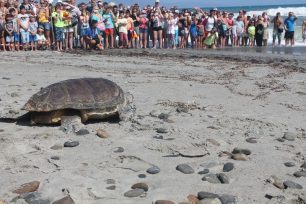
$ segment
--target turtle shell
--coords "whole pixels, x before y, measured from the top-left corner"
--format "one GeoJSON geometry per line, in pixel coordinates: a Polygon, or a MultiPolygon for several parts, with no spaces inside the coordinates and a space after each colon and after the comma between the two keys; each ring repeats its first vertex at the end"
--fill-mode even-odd
{"type": "Polygon", "coordinates": [[[47,112],[57,110],[66,109],[89,110],[101,110],[111,108],[124,103],[124,94],[121,88],[115,83],[109,80],[102,78],[83,78],[79,79],[72,79],[59,82],[42,89],[31,97],[28,102],[24,105],[23,109],[28,111],[43,112],[47,112]]]}

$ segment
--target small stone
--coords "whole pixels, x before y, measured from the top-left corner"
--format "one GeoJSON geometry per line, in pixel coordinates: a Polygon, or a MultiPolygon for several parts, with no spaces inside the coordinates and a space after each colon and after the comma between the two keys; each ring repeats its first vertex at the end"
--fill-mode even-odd
{"type": "Polygon", "coordinates": [[[298,171],[293,174],[295,177],[306,177],[306,171],[298,171]]]}
{"type": "Polygon", "coordinates": [[[280,189],[284,189],[285,187],[282,180],[276,176],[272,175],[270,179],[269,179],[272,184],[276,187],[280,189]]]}
{"type": "Polygon", "coordinates": [[[210,198],[217,198],[220,196],[218,195],[213,193],[201,191],[202,192],[198,192],[198,196],[197,194],[199,200],[210,198]]]}
{"type": "Polygon", "coordinates": [[[149,186],[145,183],[137,183],[131,186],[133,187],[130,188],[135,189],[143,189],[146,193],[149,189],[149,186]]]}
{"type": "Polygon", "coordinates": [[[248,159],[248,157],[244,154],[233,154],[232,157],[234,160],[247,161],[248,159]]]}
{"type": "Polygon", "coordinates": [[[156,203],[154,204],[176,204],[174,202],[167,200],[158,200],[154,202],[156,203]]]}
{"type": "Polygon", "coordinates": [[[145,171],[148,173],[151,174],[156,174],[160,172],[160,168],[156,166],[152,166],[154,167],[151,167],[145,171]]]}
{"type": "Polygon", "coordinates": [[[78,136],[81,136],[86,135],[90,133],[87,129],[80,129],[80,130],[76,132],[77,137],[78,136]]]}
{"type": "Polygon", "coordinates": [[[146,178],[146,175],[144,174],[139,174],[138,177],[141,178],[146,178]]]}
{"type": "Polygon", "coordinates": [[[222,184],[229,184],[229,179],[227,175],[223,173],[221,173],[217,174],[217,176],[218,178],[222,184]]]}
{"type": "Polygon", "coordinates": [[[63,145],[55,144],[57,145],[52,145],[54,146],[50,147],[50,149],[55,150],[59,150],[63,148],[63,145]]]}
{"type": "Polygon", "coordinates": [[[75,203],[72,198],[68,195],[69,196],[67,196],[52,203],[53,204],[74,204],[75,203]]]}
{"type": "Polygon", "coordinates": [[[187,196],[187,198],[190,204],[197,204],[199,201],[198,197],[194,195],[191,194],[187,196]]]}
{"type": "Polygon", "coordinates": [[[188,111],[189,111],[187,107],[179,107],[175,110],[179,113],[183,112],[184,113],[188,113],[188,111]]]}
{"type": "Polygon", "coordinates": [[[220,146],[220,143],[218,142],[214,139],[207,139],[206,141],[214,145],[215,146],[220,146]]]}
{"type": "Polygon", "coordinates": [[[233,149],[232,154],[240,154],[251,155],[251,151],[248,149],[234,148],[234,151],[233,149]]]}
{"type": "Polygon", "coordinates": [[[229,195],[221,195],[219,198],[222,204],[236,204],[236,200],[235,196],[229,195]]]}
{"type": "Polygon", "coordinates": [[[294,141],[296,137],[296,134],[291,132],[285,132],[283,136],[283,139],[290,141],[294,141]]]}
{"type": "Polygon", "coordinates": [[[54,160],[60,160],[60,157],[58,156],[51,156],[51,159],[54,160]]]}
{"type": "Polygon", "coordinates": [[[211,171],[209,169],[205,169],[197,173],[201,175],[209,173],[211,171]]]}
{"type": "Polygon", "coordinates": [[[120,153],[124,152],[124,148],[122,147],[117,147],[114,151],[114,153],[120,153]]]}
{"type": "Polygon", "coordinates": [[[4,130],[4,129],[0,129],[0,133],[5,131],[4,130]]]}
{"type": "Polygon", "coordinates": [[[163,136],[159,135],[152,137],[155,139],[163,140],[165,138],[163,136]]]}
{"type": "Polygon", "coordinates": [[[256,138],[248,138],[247,137],[246,142],[250,143],[254,143],[252,144],[256,143],[257,143],[257,142],[256,138]]]}
{"type": "Polygon", "coordinates": [[[68,141],[64,143],[64,147],[75,147],[79,145],[79,142],[77,141],[68,141]]]}
{"type": "Polygon", "coordinates": [[[31,181],[33,182],[26,183],[21,185],[20,187],[13,191],[13,193],[19,194],[23,194],[31,192],[35,192],[39,187],[40,183],[39,181],[31,181]]]}
{"type": "Polygon", "coordinates": [[[46,199],[42,199],[40,194],[37,192],[30,192],[32,193],[27,193],[20,195],[20,199],[21,198],[28,204],[50,204],[51,202],[50,200],[46,199]]]}
{"type": "Polygon", "coordinates": [[[225,163],[223,167],[223,172],[229,172],[233,170],[234,168],[234,164],[230,162],[226,163],[225,163]]]}
{"type": "Polygon", "coordinates": [[[115,184],[117,182],[113,179],[107,179],[106,182],[106,184],[115,184]]]}
{"type": "Polygon", "coordinates": [[[286,181],[283,183],[286,189],[288,188],[297,189],[303,189],[303,186],[299,184],[292,181],[286,180],[288,181],[286,181]]]}
{"type": "Polygon", "coordinates": [[[163,119],[164,120],[169,118],[169,114],[166,113],[162,113],[158,115],[159,120],[160,119],[163,119]]]}
{"type": "Polygon", "coordinates": [[[141,195],[145,192],[143,189],[134,189],[130,190],[125,193],[124,194],[125,197],[131,197],[129,198],[133,197],[137,197],[141,195]]]}
{"type": "Polygon", "coordinates": [[[116,186],[114,185],[112,185],[105,188],[108,190],[115,190],[116,188],[116,186]]]}
{"type": "Polygon", "coordinates": [[[168,130],[165,128],[158,128],[157,127],[156,132],[162,134],[168,133],[168,130]]]}
{"type": "Polygon", "coordinates": [[[200,204],[222,204],[220,200],[217,198],[208,198],[206,199],[201,200],[197,203],[200,204]]]}
{"type": "Polygon", "coordinates": [[[217,184],[221,183],[221,182],[216,174],[209,174],[205,175],[202,179],[204,181],[209,181],[207,182],[217,184]]]}
{"type": "Polygon", "coordinates": [[[186,164],[180,164],[176,167],[176,171],[177,170],[185,174],[193,174],[194,172],[193,168],[186,164]]]}
{"type": "Polygon", "coordinates": [[[282,138],[277,138],[276,140],[280,142],[284,142],[286,141],[282,138]]]}
{"type": "Polygon", "coordinates": [[[286,162],[283,164],[287,167],[294,167],[295,165],[295,163],[293,162],[286,162]]]}
{"type": "Polygon", "coordinates": [[[19,97],[19,94],[15,92],[13,93],[11,93],[11,97],[19,97]]]}
{"type": "Polygon", "coordinates": [[[97,136],[104,139],[109,137],[109,134],[105,131],[101,129],[98,129],[96,135],[97,133],[97,136]]]}

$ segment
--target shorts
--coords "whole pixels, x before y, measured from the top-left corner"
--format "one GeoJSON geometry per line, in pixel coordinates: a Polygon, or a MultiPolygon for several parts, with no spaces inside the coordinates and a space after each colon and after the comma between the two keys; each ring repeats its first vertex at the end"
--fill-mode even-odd
{"type": "Polygon", "coordinates": [[[84,27],[82,26],[80,27],[80,31],[79,35],[82,37],[87,34],[85,32],[88,27],[84,27]]]}
{"type": "Polygon", "coordinates": [[[114,29],[112,28],[106,28],[104,32],[106,36],[113,35],[114,33],[114,29]]]}
{"type": "Polygon", "coordinates": [[[21,42],[24,44],[30,43],[29,42],[29,31],[20,31],[21,38],[21,42]]]}
{"type": "Polygon", "coordinates": [[[138,27],[134,27],[134,30],[139,37],[140,29],[139,27],[138,27]]]}
{"type": "Polygon", "coordinates": [[[51,24],[48,22],[44,23],[40,23],[39,22],[38,27],[44,30],[45,31],[50,31],[51,29],[51,24]]]}
{"type": "Polygon", "coordinates": [[[36,35],[31,35],[30,33],[29,38],[29,42],[32,42],[30,43],[35,42],[37,41],[36,35]]]}
{"type": "Polygon", "coordinates": [[[290,40],[294,39],[294,31],[286,31],[285,34],[285,39],[290,39],[290,40]]]}
{"type": "Polygon", "coordinates": [[[148,29],[144,28],[139,28],[139,33],[144,34],[146,34],[148,31],[148,29]]]}
{"type": "Polygon", "coordinates": [[[6,43],[14,43],[15,39],[14,40],[14,35],[10,36],[8,34],[5,38],[6,43]]]}
{"type": "Polygon", "coordinates": [[[153,31],[160,31],[164,29],[160,26],[158,27],[153,27],[153,31]]]}
{"type": "Polygon", "coordinates": [[[74,31],[74,27],[68,26],[66,27],[64,27],[63,32],[66,33],[73,33],[74,31]]]}
{"type": "Polygon", "coordinates": [[[63,39],[64,28],[59,27],[55,27],[55,40],[58,42],[62,41],[63,39]]]}

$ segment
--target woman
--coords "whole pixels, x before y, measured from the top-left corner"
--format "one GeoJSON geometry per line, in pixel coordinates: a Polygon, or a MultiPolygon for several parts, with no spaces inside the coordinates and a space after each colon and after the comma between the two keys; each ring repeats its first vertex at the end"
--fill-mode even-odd
{"type": "Polygon", "coordinates": [[[146,49],[147,47],[147,41],[148,25],[148,20],[147,15],[145,10],[143,10],[139,20],[140,24],[139,26],[140,42],[140,47],[146,49]]]}
{"type": "Polygon", "coordinates": [[[264,28],[263,33],[263,46],[267,46],[267,44],[269,37],[269,19],[268,15],[264,12],[262,16],[263,20],[262,24],[264,28]]]}
{"type": "Polygon", "coordinates": [[[157,8],[156,12],[154,14],[151,18],[153,30],[153,49],[156,49],[157,41],[158,41],[160,50],[162,47],[162,39],[163,29],[161,25],[161,20],[163,17],[161,13],[159,8],[157,8]]]}
{"type": "Polygon", "coordinates": [[[45,35],[47,41],[48,41],[47,45],[48,47],[51,43],[50,35],[51,25],[49,21],[50,13],[48,5],[48,2],[46,2],[43,0],[41,0],[40,3],[40,7],[38,13],[38,26],[44,31],[44,35],[45,35]]]}
{"type": "Polygon", "coordinates": [[[255,28],[255,37],[256,45],[260,47],[262,46],[263,42],[264,27],[262,19],[262,16],[258,16],[258,20],[255,28]]]}
{"type": "Polygon", "coordinates": [[[275,46],[276,38],[278,39],[278,45],[281,45],[281,37],[284,30],[284,22],[280,14],[280,12],[278,12],[272,21],[273,25],[274,23],[273,30],[273,46],[275,46]]]}
{"type": "Polygon", "coordinates": [[[5,4],[4,0],[0,0],[0,19],[5,19],[5,17],[8,13],[8,9],[7,8],[5,5],[5,4]]]}

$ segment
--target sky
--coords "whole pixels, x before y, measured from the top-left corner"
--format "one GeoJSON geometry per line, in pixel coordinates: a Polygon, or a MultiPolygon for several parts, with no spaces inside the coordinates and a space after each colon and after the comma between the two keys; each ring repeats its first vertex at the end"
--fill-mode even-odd
{"type": "MultiPolygon", "coordinates": [[[[254,1],[246,0],[160,0],[161,4],[161,5],[168,6],[173,6],[175,5],[182,8],[189,8],[197,6],[200,7],[215,7],[226,6],[224,7],[231,6],[241,6],[262,5],[273,5],[294,4],[305,4],[306,7],[306,0],[252,0],[254,1]]],[[[119,3],[123,3],[129,5],[133,4],[134,3],[139,3],[142,5],[149,5],[147,4],[153,5],[155,0],[117,0],[114,2],[119,3]]]]}

